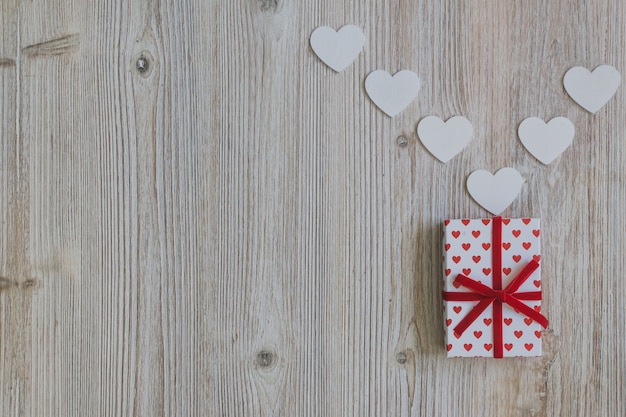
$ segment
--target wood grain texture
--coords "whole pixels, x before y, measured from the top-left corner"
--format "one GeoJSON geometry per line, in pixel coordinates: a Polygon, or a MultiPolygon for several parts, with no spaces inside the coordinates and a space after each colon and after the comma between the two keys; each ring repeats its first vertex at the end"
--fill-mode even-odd
{"type": "Polygon", "coordinates": [[[561,79],[570,66],[609,63],[626,75],[626,6],[623,1],[496,1],[290,2],[286,1],[6,0],[0,6],[0,411],[1,416],[503,416],[626,416],[626,340],[623,278],[626,193],[626,95],[624,86],[596,116],[587,113],[565,95],[561,79]],[[440,264],[441,222],[446,218],[488,216],[465,192],[464,180],[474,169],[496,169],[515,166],[527,180],[520,196],[503,215],[542,217],[544,311],[552,324],[544,333],[544,358],[490,360],[446,359],[441,331],[440,264]],[[577,130],[573,146],[550,166],[543,166],[524,150],[516,136],[518,124],[527,116],[570,118],[577,130]],[[364,94],[363,79],[374,69],[416,71],[424,83],[417,100],[393,120],[381,113],[364,94]],[[472,121],[475,135],[467,149],[445,165],[435,160],[416,139],[415,124],[428,114],[446,118],[459,114],[472,121]],[[350,23],[363,27],[367,41],[356,62],[339,75],[323,65],[310,50],[307,37],[319,25],[338,27],[350,23]],[[139,56],[149,64],[145,72],[136,70],[139,56]],[[399,134],[409,138],[407,147],[396,145],[399,134]]]}

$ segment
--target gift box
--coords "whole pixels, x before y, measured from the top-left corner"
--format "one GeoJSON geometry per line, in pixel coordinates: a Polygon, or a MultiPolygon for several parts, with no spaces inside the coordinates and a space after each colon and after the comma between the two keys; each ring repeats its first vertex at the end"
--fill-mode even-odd
{"type": "Polygon", "coordinates": [[[444,288],[443,293],[445,338],[448,357],[495,357],[541,356],[541,330],[549,323],[541,313],[540,219],[513,219],[496,217],[492,219],[467,219],[445,220],[444,225],[444,288]]]}

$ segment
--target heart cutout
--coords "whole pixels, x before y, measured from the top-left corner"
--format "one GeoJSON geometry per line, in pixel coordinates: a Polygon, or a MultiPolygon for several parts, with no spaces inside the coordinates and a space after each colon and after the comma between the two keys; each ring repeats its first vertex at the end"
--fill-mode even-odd
{"type": "Polygon", "coordinates": [[[310,45],[315,53],[324,63],[335,71],[340,72],[351,64],[356,58],[362,50],[365,40],[365,36],[363,32],[359,27],[352,25],[345,25],[337,31],[330,27],[325,26],[319,27],[312,32],[310,39],[310,45]]]}
{"type": "Polygon", "coordinates": [[[376,70],[369,74],[365,81],[365,89],[371,100],[385,113],[391,117],[395,116],[405,109],[417,95],[420,88],[420,82],[418,77],[414,72],[406,70],[399,71],[392,77],[388,72],[381,70],[376,70]]]}
{"type": "Polygon", "coordinates": [[[565,149],[571,145],[575,132],[575,128],[572,122],[564,117],[556,117],[546,123],[541,119],[536,117],[529,117],[522,122],[518,129],[518,135],[525,148],[536,158],[541,162],[546,165],[555,160],[565,149]]]}
{"type": "Polygon", "coordinates": [[[435,116],[430,116],[421,120],[417,127],[417,132],[420,140],[430,153],[443,163],[447,162],[460,152],[471,140],[473,129],[470,121],[464,117],[460,116],[454,116],[445,121],[435,116]]]}
{"type": "Polygon", "coordinates": [[[519,194],[524,181],[519,172],[513,168],[507,167],[501,169],[494,175],[485,170],[478,170],[473,172],[468,178],[466,184],[469,193],[476,202],[494,215],[498,215],[508,207],[519,194]]]}
{"type": "Polygon", "coordinates": [[[591,72],[587,68],[581,67],[574,67],[567,71],[564,77],[563,82],[564,87],[570,97],[582,107],[591,113],[595,113],[609,101],[617,91],[621,81],[621,75],[615,68],[609,65],[600,65],[591,72]]]}

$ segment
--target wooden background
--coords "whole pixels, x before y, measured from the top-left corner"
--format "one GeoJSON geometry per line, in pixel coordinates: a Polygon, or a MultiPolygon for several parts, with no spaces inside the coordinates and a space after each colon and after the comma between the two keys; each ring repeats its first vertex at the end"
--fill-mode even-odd
{"type": "Polygon", "coordinates": [[[626,75],[626,5],[623,0],[590,1],[572,0],[371,1],[189,0],[1,0],[0,17],[0,415],[5,416],[608,416],[626,416],[625,238],[626,222],[626,92],[624,86],[600,112],[591,116],[565,95],[561,79],[570,66],[610,64],[626,75]],[[542,217],[544,310],[552,325],[544,333],[544,357],[536,359],[446,359],[443,346],[440,289],[440,223],[447,217],[487,217],[464,190],[465,177],[474,170],[515,166],[527,180],[520,196],[503,215],[542,217]],[[517,125],[527,116],[571,118],[577,129],[574,144],[554,163],[545,167],[526,152],[516,137],[517,125]],[[415,124],[427,115],[463,115],[473,122],[475,138],[464,152],[445,165],[435,160],[416,139],[415,124]],[[386,117],[364,94],[364,77],[374,69],[416,71],[424,84],[418,98],[397,118],[386,117]],[[367,41],[362,53],[350,68],[337,75],[316,58],[308,45],[309,34],[319,25],[338,27],[350,23],[363,27],[367,41]],[[149,66],[145,72],[136,68],[141,56],[149,66]],[[401,134],[409,140],[404,148],[396,142],[401,134]]]}

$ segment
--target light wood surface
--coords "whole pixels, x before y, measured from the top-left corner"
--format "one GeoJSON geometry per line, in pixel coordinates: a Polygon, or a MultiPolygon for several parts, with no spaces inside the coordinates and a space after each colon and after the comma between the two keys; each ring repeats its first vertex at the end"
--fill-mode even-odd
{"type": "Polygon", "coordinates": [[[610,64],[626,75],[626,5],[622,0],[590,1],[296,1],[2,0],[0,8],[0,416],[548,416],[626,416],[625,246],[626,215],[626,88],[594,116],[587,113],[564,94],[561,78],[569,67],[610,64]],[[503,215],[542,218],[544,310],[551,323],[544,335],[544,357],[535,359],[446,359],[443,345],[440,291],[441,222],[446,218],[488,216],[465,192],[465,177],[475,169],[495,170],[515,166],[526,179],[522,194],[503,215]],[[544,167],[525,151],[516,137],[517,125],[527,116],[571,118],[577,129],[574,143],[555,163],[544,167]],[[415,124],[427,115],[463,115],[473,122],[475,137],[466,150],[445,165],[435,160],[416,139],[415,124]],[[416,71],[424,84],[417,100],[395,119],[383,115],[364,94],[363,78],[374,69],[416,71]],[[350,23],[363,27],[367,41],[356,62],[339,75],[321,63],[308,47],[309,34],[319,25],[338,27],[350,23]],[[143,73],[136,68],[141,56],[150,67],[143,73]],[[409,140],[404,148],[396,143],[401,134],[409,140]]]}

